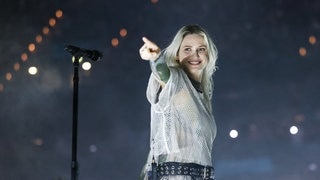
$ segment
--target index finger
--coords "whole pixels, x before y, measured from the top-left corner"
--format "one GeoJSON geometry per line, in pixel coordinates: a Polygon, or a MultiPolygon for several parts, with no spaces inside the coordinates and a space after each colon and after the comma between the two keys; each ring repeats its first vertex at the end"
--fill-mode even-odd
{"type": "Polygon", "coordinates": [[[143,42],[147,45],[153,45],[151,46],[156,45],[154,43],[147,38],[146,37],[142,37],[143,42]]]}

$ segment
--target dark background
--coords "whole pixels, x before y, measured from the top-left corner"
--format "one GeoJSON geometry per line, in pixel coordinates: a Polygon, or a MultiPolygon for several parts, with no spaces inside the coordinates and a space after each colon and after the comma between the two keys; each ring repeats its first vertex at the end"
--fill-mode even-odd
{"type": "Polygon", "coordinates": [[[145,96],[145,92],[150,71],[148,64],[140,59],[138,51],[142,43],[141,37],[145,35],[162,47],[167,46],[178,29],[184,24],[200,24],[210,33],[219,51],[218,70],[214,76],[215,86],[213,101],[214,112],[218,128],[218,134],[212,150],[217,180],[320,180],[320,140],[320,105],[319,101],[320,45],[318,41],[313,44],[309,42],[310,35],[320,40],[320,1],[312,0],[223,0],[161,0],[153,2],[146,0],[71,0],[67,1],[21,0],[2,0],[0,10],[0,180],[70,180],[71,170],[72,94],[73,65],[70,54],[64,50],[65,45],[71,44],[88,49],[100,50],[104,56],[102,61],[94,62],[90,71],[80,70],[78,143],[79,179],[94,180],[112,180],[137,179],[144,163],[149,149],[149,105],[145,96]],[[35,43],[34,37],[40,33],[45,25],[51,29],[48,35],[43,35],[43,41],[36,44],[36,52],[28,52],[28,43],[35,43]],[[36,66],[39,73],[33,76],[27,73],[29,66],[36,66]],[[294,125],[298,127],[299,131],[296,135],[290,135],[289,128],[294,125]],[[229,133],[232,129],[238,130],[239,136],[235,139],[230,138],[229,133]],[[50,18],[54,18],[58,21],[52,28],[47,24],[50,18]],[[63,12],[63,18],[55,18],[55,13],[60,8],[63,12]],[[114,37],[119,39],[119,46],[112,46],[111,41],[114,37]],[[22,53],[27,53],[29,58],[24,63],[20,57],[22,53]],[[125,37],[121,37],[119,32],[124,27],[128,33],[125,37]],[[306,48],[306,55],[299,54],[299,48],[306,48]],[[19,70],[14,70],[14,63],[20,64],[19,70]],[[9,72],[12,76],[11,80],[6,78],[9,72]]]}

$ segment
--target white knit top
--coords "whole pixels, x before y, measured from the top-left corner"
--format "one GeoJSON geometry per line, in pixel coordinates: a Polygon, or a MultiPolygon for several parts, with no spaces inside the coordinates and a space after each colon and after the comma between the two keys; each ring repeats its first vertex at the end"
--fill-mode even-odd
{"type": "MultiPolygon", "coordinates": [[[[216,133],[216,125],[213,117],[210,103],[203,99],[203,95],[194,88],[189,78],[182,69],[170,67],[170,78],[158,95],[160,84],[153,72],[150,77],[147,89],[147,96],[148,100],[151,104],[151,123],[150,146],[150,151],[147,162],[146,171],[150,170],[151,161],[153,156],[154,156],[157,163],[173,161],[178,162],[190,162],[199,164],[212,166],[212,146],[216,133]]],[[[172,179],[188,179],[180,177],[178,178],[169,178],[172,179]]]]}

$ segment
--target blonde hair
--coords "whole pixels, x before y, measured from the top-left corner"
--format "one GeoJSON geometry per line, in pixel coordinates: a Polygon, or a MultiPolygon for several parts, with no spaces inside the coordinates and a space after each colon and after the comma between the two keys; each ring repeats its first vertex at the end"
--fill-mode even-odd
{"type": "Polygon", "coordinates": [[[185,36],[186,36],[190,34],[197,34],[202,36],[203,37],[208,49],[208,63],[204,70],[202,77],[201,83],[202,89],[203,87],[204,94],[207,100],[210,101],[212,97],[213,82],[212,77],[213,74],[216,70],[216,63],[218,52],[217,54],[217,49],[215,45],[211,39],[209,35],[203,28],[198,25],[186,25],[188,26],[183,26],[177,33],[169,46],[165,49],[164,53],[167,65],[170,67],[180,67],[179,63],[177,63],[176,58],[182,42],[185,36]]]}

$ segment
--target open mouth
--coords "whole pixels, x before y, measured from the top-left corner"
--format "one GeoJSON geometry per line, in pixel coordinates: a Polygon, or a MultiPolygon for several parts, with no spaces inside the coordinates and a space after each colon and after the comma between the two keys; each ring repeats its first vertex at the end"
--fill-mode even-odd
{"type": "Polygon", "coordinates": [[[197,65],[201,64],[201,61],[188,61],[189,64],[193,65],[197,65]]]}

